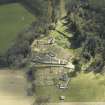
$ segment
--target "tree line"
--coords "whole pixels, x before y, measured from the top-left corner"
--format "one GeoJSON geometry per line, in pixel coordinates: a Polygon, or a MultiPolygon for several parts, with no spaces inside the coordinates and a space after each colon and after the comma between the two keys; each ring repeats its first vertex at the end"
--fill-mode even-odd
{"type": "MultiPolygon", "coordinates": [[[[105,15],[104,7],[100,7],[102,8],[95,6],[89,4],[91,3],[87,0],[78,0],[78,2],[75,0],[71,2],[67,5],[67,10],[68,12],[66,18],[65,16],[65,21],[67,21],[63,24],[68,27],[65,31],[67,31],[73,34],[73,36],[72,38],[68,38],[68,40],[71,44],[70,43],[70,48],[76,49],[81,49],[81,52],[77,55],[79,56],[78,60],[80,65],[86,64],[85,63],[90,61],[91,57],[93,60],[93,61],[89,67],[88,66],[87,71],[92,71],[99,72],[103,71],[105,63],[105,55],[104,57],[105,51],[105,18],[104,19],[105,15]]],[[[78,50],[76,51],[80,52],[78,50]]]]}

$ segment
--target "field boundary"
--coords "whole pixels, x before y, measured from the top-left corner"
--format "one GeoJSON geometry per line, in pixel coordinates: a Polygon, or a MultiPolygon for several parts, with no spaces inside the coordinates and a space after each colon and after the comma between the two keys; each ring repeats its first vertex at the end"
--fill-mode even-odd
{"type": "Polygon", "coordinates": [[[47,105],[105,105],[105,102],[63,102],[59,103],[51,103],[47,105]]]}

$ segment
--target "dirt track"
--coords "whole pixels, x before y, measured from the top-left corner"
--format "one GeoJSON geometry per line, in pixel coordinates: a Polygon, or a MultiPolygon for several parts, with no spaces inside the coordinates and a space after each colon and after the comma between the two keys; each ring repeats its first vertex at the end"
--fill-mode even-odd
{"type": "Polygon", "coordinates": [[[27,82],[26,81],[24,77],[25,77],[23,72],[17,71],[4,70],[0,70],[0,105],[32,105],[33,99],[32,97],[28,97],[26,91],[27,82]]]}

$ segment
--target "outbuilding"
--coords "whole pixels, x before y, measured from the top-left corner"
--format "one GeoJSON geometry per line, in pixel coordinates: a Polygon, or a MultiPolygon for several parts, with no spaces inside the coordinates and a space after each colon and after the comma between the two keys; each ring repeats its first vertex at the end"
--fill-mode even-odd
{"type": "Polygon", "coordinates": [[[60,98],[59,96],[60,100],[65,100],[65,96],[60,96],[60,98]]]}

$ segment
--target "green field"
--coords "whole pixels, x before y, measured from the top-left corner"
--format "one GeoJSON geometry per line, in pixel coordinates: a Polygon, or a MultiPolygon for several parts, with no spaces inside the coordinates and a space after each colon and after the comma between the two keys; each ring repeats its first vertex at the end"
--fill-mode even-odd
{"type": "Polygon", "coordinates": [[[13,40],[15,39],[19,32],[28,27],[32,22],[33,21],[35,20],[35,17],[26,10],[21,4],[15,3],[14,4],[10,4],[0,5],[0,53],[4,53],[7,49],[8,48],[9,48],[12,43],[13,45],[13,40]]]}
{"type": "Polygon", "coordinates": [[[51,101],[54,102],[59,102],[59,97],[63,95],[66,97],[65,101],[68,102],[72,101],[75,102],[90,102],[105,101],[105,76],[103,76],[99,74],[96,75],[92,73],[83,74],[85,73],[81,73],[79,74],[78,75],[78,76],[72,79],[69,85],[69,88],[66,90],[61,90],[56,87],[57,86],[52,86],[38,87],[37,90],[37,95],[42,96],[49,96],[51,97],[51,101]]]}

